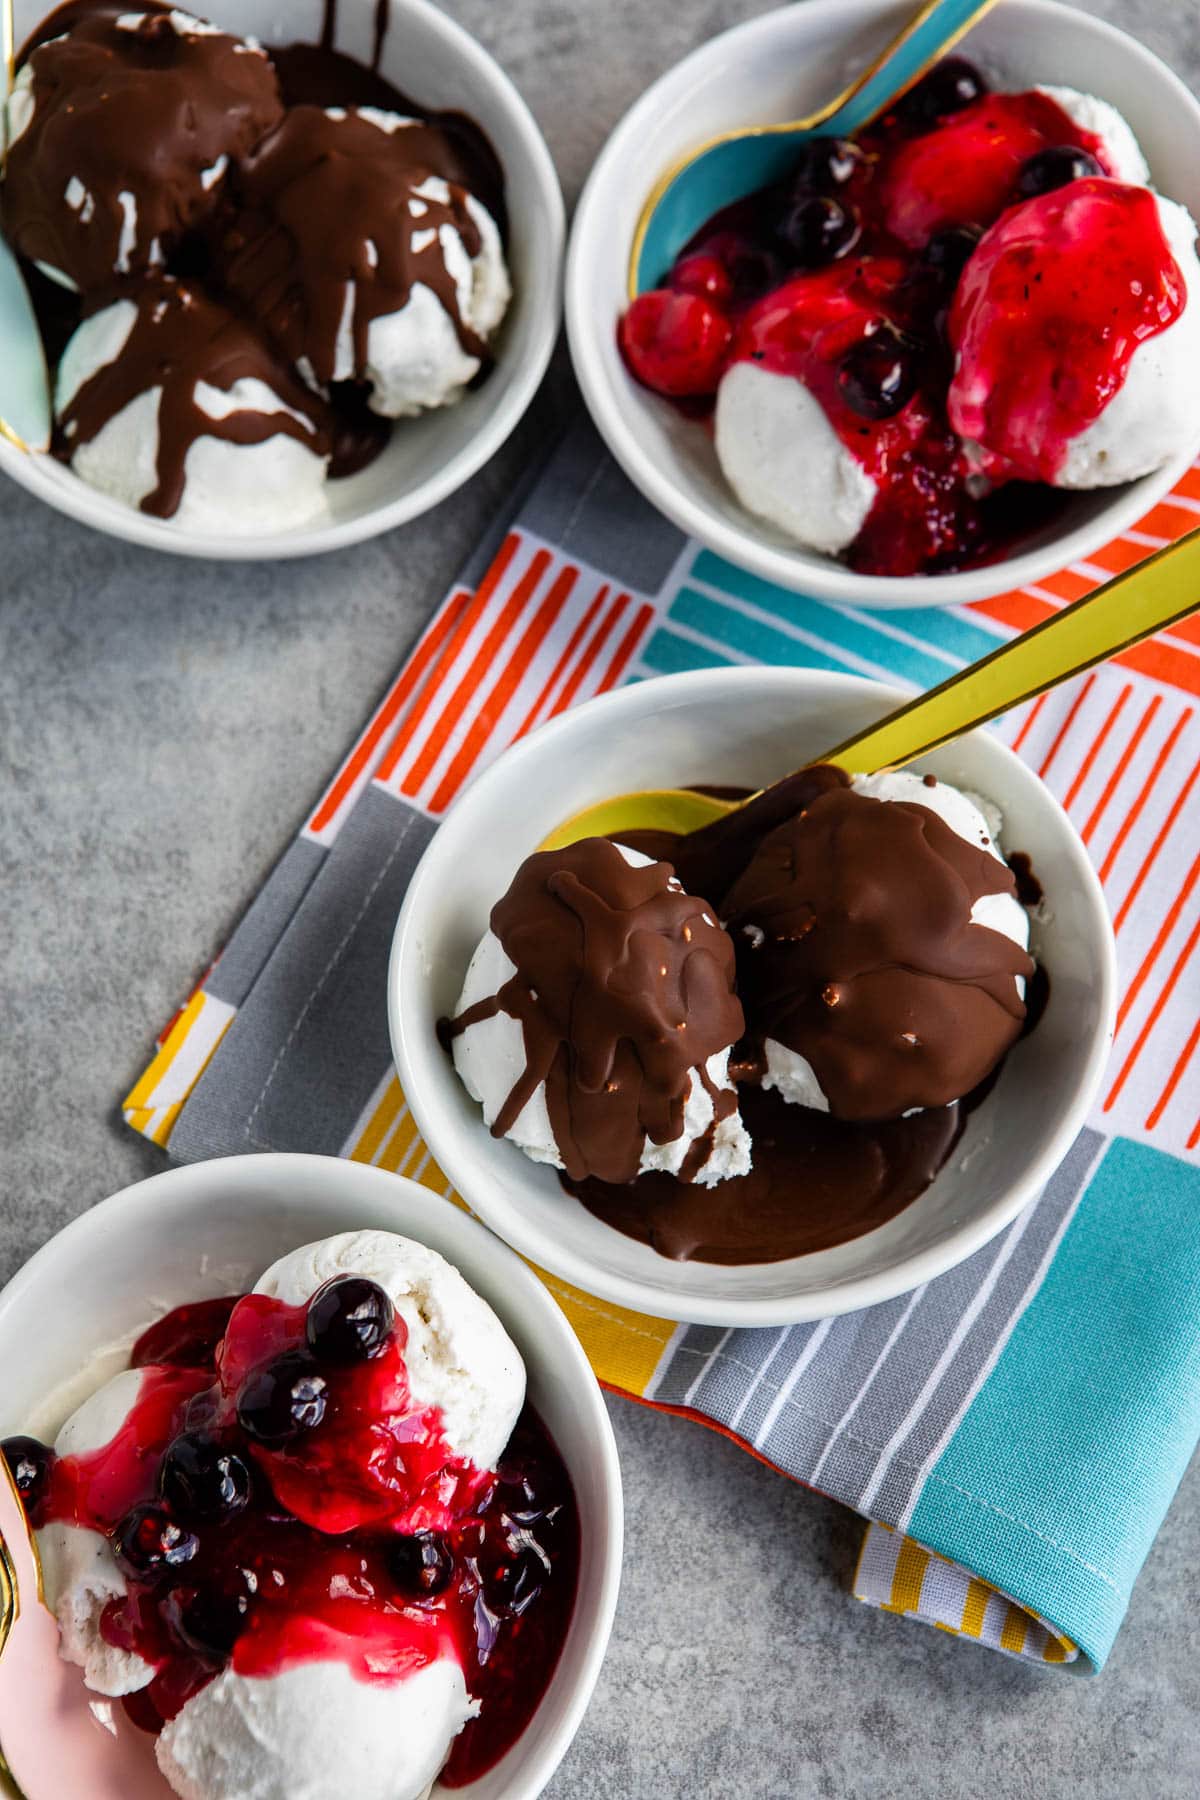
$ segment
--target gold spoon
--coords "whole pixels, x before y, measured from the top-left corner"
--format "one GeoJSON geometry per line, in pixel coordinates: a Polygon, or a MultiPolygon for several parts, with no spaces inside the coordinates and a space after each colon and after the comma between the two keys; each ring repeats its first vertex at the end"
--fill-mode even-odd
{"type": "MultiPolygon", "coordinates": [[[[1200,610],[1200,532],[1199,528],[945,681],[811,760],[836,764],[854,775],[901,767],[1200,610]]],[[[596,802],[560,825],[540,846],[549,850],[590,836],[609,836],[638,829],[690,834],[762,798],[761,793],[734,802],[689,790],[667,789],[624,794],[596,802]]]]}

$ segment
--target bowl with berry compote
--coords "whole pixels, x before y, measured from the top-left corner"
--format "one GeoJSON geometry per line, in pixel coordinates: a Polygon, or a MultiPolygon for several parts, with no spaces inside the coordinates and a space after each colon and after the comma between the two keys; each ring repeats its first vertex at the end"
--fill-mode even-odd
{"type": "Polygon", "coordinates": [[[852,139],[823,133],[782,150],[772,182],[749,195],[714,195],[712,211],[660,267],[630,266],[639,217],[655,178],[720,133],[797,117],[818,104],[889,39],[906,8],[881,0],[813,0],[751,20],[705,45],[654,84],[619,125],[596,163],[577,212],[567,266],[567,324],[575,368],[594,420],[626,473],[673,522],[742,568],[804,595],[880,609],[968,602],[1011,590],[1079,561],[1134,523],[1172,486],[1200,448],[1200,273],[1193,220],[1200,208],[1200,104],[1166,66],[1124,32],[1052,0],[1017,0],[991,12],[914,89],[852,139]]]}
{"type": "Polygon", "coordinates": [[[0,1415],[0,1538],[16,1576],[21,1608],[0,1653],[0,1748],[28,1800],[70,1792],[123,1800],[357,1794],[388,1800],[462,1791],[482,1800],[539,1794],[566,1750],[585,1710],[607,1645],[619,1577],[623,1515],[615,1446],[599,1390],[571,1329],[540,1281],[479,1225],[420,1186],[353,1162],[271,1154],[175,1169],[101,1203],[41,1249],[0,1295],[0,1350],[7,1372],[0,1415]]]}

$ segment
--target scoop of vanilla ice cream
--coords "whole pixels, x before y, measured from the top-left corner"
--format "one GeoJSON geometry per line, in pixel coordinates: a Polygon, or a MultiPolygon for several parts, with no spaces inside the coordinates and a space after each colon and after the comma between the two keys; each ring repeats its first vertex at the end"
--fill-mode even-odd
{"type": "MultiPolygon", "coordinates": [[[[107,1537],[91,1529],[56,1520],[36,1531],[35,1538],[42,1572],[43,1596],[58,1623],[62,1658],[83,1668],[86,1685],[97,1693],[115,1697],[142,1689],[153,1679],[155,1669],[134,1652],[106,1644],[100,1633],[101,1616],[111,1600],[125,1596],[126,1584],[107,1537]]],[[[101,1449],[115,1438],[138,1399],[143,1371],[126,1369],[105,1383],[76,1409],[59,1431],[54,1446],[57,1457],[84,1456],[101,1449]]]]}
{"type": "Polygon", "coordinates": [[[159,1769],[182,1800],[327,1800],[334,1794],[354,1795],[355,1800],[425,1800],[458,1732],[480,1708],[467,1694],[461,1668],[444,1658],[420,1668],[398,1683],[379,1684],[358,1680],[344,1664],[306,1662],[269,1678],[244,1677],[227,1668],[189,1701],[163,1729],[155,1745],[159,1769]]]}
{"type": "Polygon", "coordinates": [[[1165,329],[1145,339],[1134,349],[1123,381],[1094,422],[1071,440],[1053,485],[1070,489],[1087,489],[1124,483],[1149,473],[1196,446],[1200,430],[1200,260],[1197,256],[1197,225],[1183,204],[1155,195],[1161,226],[1186,288],[1186,302],[1178,318],[1165,329]]]}
{"type": "Polygon", "coordinates": [[[800,380],[745,361],[733,363],[719,383],[715,416],[715,449],[723,474],[744,508],[772,523],[790,539],[831,555],[848,547],[859,534],[875,499],[876,483],[840,440],[819,402],[800,380]]]}
{"type": "Polygon", "coordinates": [[[1110,173],[1116,180],[1137,185],[1147,185],[1150,179],[1149,169],[1133,131],[1121,113],[1109,102],[1070,87],[1044,84],[1035,89],[1056,103],[1081,131],[1100,140],[1110,173]]]}
{"type": "Polygon", "coordinates": [[[509,1439],[525,1398],[525,1368],[520,1354],[494,1312],[452,1265],[429,1247],[389,1232],[365,1230],[338,1234],[294,1250],[269,1267],[255,1290],[291,1305],[304,1305],[329,1279],[349,1274],[370,1278],[387,1292],[408,1333],[404,1356],[411,1393],[420,1406],[440,1407],[445,1434],[454,1451],[483,1470],[495,1468],[509,1439]]]}
{"type": "MultiPolygon", "coordinates": [[[[373,320],[368,328],[366,378],[371,384],[371,409],[386,417],[411,416],[458,401],[481,367],[480,360],[462,349],[453,321],[432,289],[417,282],[402,309],[373,320]]],[[[499,326],[511,298],[511,286],[496,223],[473,195],[465,203],[481,239],[479,253],[471,258],[458,232],[444,225],[439,233],[444,263],[455,284],[459,313],[464,325],[486,340],[499,326]]],[[[350,322],[353,316],[353,295],[350,291],[339,344],[339,365],[345,365],[347,379],[355,370],[350,322]]],[[[413,192],[419,199],[448,200],[450,191],[444,179],[430,175],[413,192]]]]}
{"type": "MultiPolygon", "coordinates": [[[[226,535],[261,534],[307,523],[328,513],[325,486],[327,459],[281,431],[257,443],[241,444],[204,434],[187,451],[184,495],[171,521],[183,529],[226,535]]],[[[71,467],[86,483],[134,508],[156,488],[161,386],[146,388],[104,424],[89,442],[79,444],[70,457],[71,467]]],[[[59,366],[55,397],[56,413],[60,418],[91,376],[120,358],[138,317],[133,301],[121,299],[84,320],[69,340],[59,366]]],[[[238,411],[287,416],[308,425],[264,380],[242,377],[225,390],[197,381],[194,397],[198,409],[216,421],[238,411]]]]}
{"type": "MultiPolygon", "coordinates": [[[[502,1010],[462,1031],[452,1042],[455,1067],[469,1094],[482,1106],[485,1121],[490,1127],[527,1066],[522,1024],[502,1010]]],[[[693,1075],[684,1108],[684,1129],[678,1138],[662,1145],[646,1138],[638,1172],[662,1171],[678,1175],[692,1144],[711,1128],[714,1106],[702,1083],[693,1075]]],[[[456,1009],[457,1014],[496,994],[517,971],[497,937],[489,928],[472,957],[456,1009]]],[[[747,1173],[751,1165],[751,1140],[737,1111],[717,1123],[710,1155],[694,1179],[702,1186],[747,1173]]],[[[563,1161],[553,1133],[543,1084],[538,1086],[506,1136],[531,1159],[562,1169],[563,1161]]],[[[728,1077],[728,1048],[710,1057],[705,1065],[707,1076],[717,1090],[732,1087],[728,1077]]],[[[652,859],[621,844],[617,847],[631,866],[647,866],[652,859]]]]}
{"type": "MultiPolygon", "coordinates": [[[[936,813],[960,838],[986,850],[1000,862],[1005,860],[998,844],[1003,821],[997,808],[977,794],[964,792],[942,781],[928,787],[920,775],[904,770],[854,776],[852,786],[857,793],[884,802],[908,802],[936,813]]],[[[827,1112],[830,1106],[808,1059],[775,1039],[767,1038],[763,1046],[766,1067],[761,1086],[777,1090],[786,1101],[827,1112]]],[[[1026,911],[1012,895],[992,894],[980,897],[972,906],[971,921],[999,932],[1026,949],[1029,942],[1029,920],[1026,911]]],[[[1018,987],[1023,991],[1023,982],[1017,977],[1018,987]]]]}

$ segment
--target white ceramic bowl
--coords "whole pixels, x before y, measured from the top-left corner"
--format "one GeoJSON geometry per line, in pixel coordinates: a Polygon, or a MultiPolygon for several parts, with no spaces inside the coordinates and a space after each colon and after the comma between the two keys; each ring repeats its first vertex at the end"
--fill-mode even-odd
{"type": "MultiPolygon", "coordinates": [[[[462,486],[504,443],[530,404],[552,353],[560,320],[560,276],[565,226],[561,192],[547,146],[528,108],[498,64],[467,32],[428,0],[393,0],[380,71],[424,106],[468,112],[487,132],[504,168],[510,223],[509,260],[515,295],[497,342],[497,362],[488,380],[457,404],[413,420],[398,421],[385,452],[359,474],[328,484],[329,517],[293,530],[227,539],[176,527],[100,494],[50,456],[29,456],[0,438],[0,468],[52,506],[108,534],[178,554],[227,559],[275,559],[319,553],[349,545],[416,519],[462,486]]],[[[272,44],[320,38],[323,0],[201,0],[194,9],[224,28],[272,44]]],[[[375,0],[342,0],[337,11],[337,48],[369,63],[376,12],[375,0]]],[[[16,0],[16,37],[22,43],[48,10],[48,0],[16,0]]]]}
{"type": "Polygon", "coordinates": [[[1028,852],[1046,891],[1049,917],[1034,926],[1034,949],[1051,976],[1051,1001],[1038,1028],[1012,1050],[989,1097],[971,1116],[955,1155],[920,1199],[878,1229],[838,1247],[781,1262],[732,1267],[669,1260],[600,1222],[561,1189],[555,1173],[490,1135],[435,1036],[436,1019],[453,1011],[470,956],[516,868],[551,828],[590,802],[622,791],[709,781],[760,787],[820,754],[903,699],[898,691],[868,680],[807,670],[754,667],[693,672],[637,684],[572,711],[510,750],[466,791],[440,828],[413,877],[397,927],[390,966],[388,1004],[393,1047],[408,1103],[435,1158],[476,1212],[520,1252],[598,1297],[657,1316],[731,1326],[781,1324],[852,1311],[912,1289],[963,1260],[1008,1223],[1043,1187],[1084,1122],[1104,1065],[1113,1025],[1116,953],[1102,894],[1081,842],[1048,789],[997,739],[980,731],[927,758],[918,766],[993,799],[1005,813],[1005,846],[1028,852]]]}
{"type": "MultiPolygon", "coordinates": [[[[630,245],[643,202],[656,177],[699,143],[738,125],[795,118],[825,100],[889,38],[912,12],[912,0],[806,0],[747,22],[709,41],[652,85],[618,125],[592,171],[576,213],[567,263],[566,318],[574,366],[590,411],[614,456],[645,495],[681,528],[736,564],[799,593],[866,607],[899,608],[974,601],[1032,582],[1085,556],[1137,521],[1179,478],[1190,456],[1128,486],[1073,499],[1058,523],[1015,555],[984,569],[931,577],[885,578],[856,575],[828,556],[799,548],[739,505],[720,472],[709,435],[631,378],[618,352],[615,329],[628,300],[625,285],[630,245]]],[[[1079,9],[1045,0],[1004,0],[973,29],[961,47],[1003,87],[1059,82],[1108,99],[1124,113],[1140,140],[1159,188],[1200,216],[1200,103],[1162,62],[1125,33],[1079,9]]]]}
{"type": "MultiPolygon", "coordinates": [[[[184,1301],[246,1289],[281,1253],[347,1228],[379,1228],[409,1235],[439,1250],[494,1307],[526,1360],[529,1397],[546,1422],[570,1470],[579,1503],[583,1552],[575,1612],[556,1673],[535,1718],[498,1767],[457,1793],[478,1800],[532,1800],[549,1781],[584,1716],[607,1645],[618,1591],[623,1524],[620,1474],[613,1434],[597,1382],[568,1323],[542,1283],[473,1219],[415,1183],[363,1165],[313,1156],[275,1154],[213,1161],[173,1170],[127,1189],[80,1217],[43,1247],[0,1294],[0,1437],[28,1428],[54,1391],[67,1385],[96,1350],[129,1338],[154,1317],[184,1301]]],[[[72,1722],[65,1716],[52,1732],[25,1730],[9,1659],[18,1648],[14,1641],[0,1670],[0,1740],[29,1800],[59,1800],[67,1792],[132,1800],[171,1799],[141,1733],[132,1733],[127,1769],[98,1766],[95,1787],[39,1776],[53,1753],[64,1753],[72,1722]]],[[[78,1672],[61,1666],[79,1713],[88,1713],[78,1672]]],[[[112,1742],[93,1726],[97,1747],[112,1742]]]]}

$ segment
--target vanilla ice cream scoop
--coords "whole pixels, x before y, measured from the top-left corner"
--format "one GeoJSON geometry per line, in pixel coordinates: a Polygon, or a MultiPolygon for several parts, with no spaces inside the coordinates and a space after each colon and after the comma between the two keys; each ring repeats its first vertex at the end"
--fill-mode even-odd
{"type": "Polygon", "coordinates": [[[471,185],[483,179],[467,141],[436,123],[370,108],[295,107],[243,163],[238,177],[243,209],[226,239],[225,281],[310,383],[324,390],[341,381],[365,384],[371,409],[389,418],[412,415],[456,401],[489,359],[489,344],[512,295],[498,225],[471,185]]]}
{"type": "Polygon", "coordinates": [[[65,34],[38,46],[20,71],[7,105],[8,155],[5,176],[5,231],[14,246],[60,284],[86,292],[162,267],[179,240],[212,213],[222,193],[231,164],[280,119],[283,110],[275,70],[259,44],[226,34],[178,9],[146,12],[134,6],[127,12],[98,9],[72,22],[65,34]]]}
{"type": "Polygon", "coordinates": [[[742,1012],[733,989],[734,950],[704,902],[686,894],[668,865],[602,839],[589,839],[559,851],[535,854],[523,864],[472,958],[449,1034],[456,1068],[495,1136],[509,1137],[528,1157],[565,1170],[570,1178],[626,1182],[649,1170],[661,1170],[704,1185],[748,1172],[751,1147],[727,1073],[729,1049],[742,1033],[742,1012]]]}
{"type": "Polygon", "coordinates": [[[329,409],[248,325],[189,283],[161,276],[102,306],[85,318],[66,346],[58,370],[55,401],[59,440],[74,472],[99,491],[188,529],[228,536],[281,530],[316,519],[326,512],[325,481],[333,441],[329,409]]]}
{"type": "Polygon", "coordinates": [[[339,1663],[305,1663],[265,1680],[224,1670],[166,1723],[155,1744],[159,1769],[182,1800],[330,1800],[333,1795],[353,1795],[355,1800],[426,1800],[457,1732],[480,1710],[468,1695],[461,1667],[447,1657],[418,1668],[397,1684],[375,1684],[358,1679],[339,1663]]]}
{"type": "Polygon", "coordinates": [[[1014,206],[989,230],[967,264],[950,313],[950,334],[957,364],[948,399],[948,415],[980,471],[994,479],[1022,478],[1070,489],[1105,487],[1136,479],[1195,449],[1200,435],[1200,264],[1196,250],[1196,225],[1185,208],[1142,187],[1091,177],[1014,206]]]}
{"type": "Polygon", "coordinates": [[[792,1102],[851,1119],[884,1119],[964,1097],[985,1078],[1017,1036],[1023,1020],[1029,922],[998,844],[999,816],[988,803],[946,784],[901,771],[837,781],[831,778],[799,814],[765,837],[722,905],[726,923],[737,944],[741,988],[763,1067],[762,1085],[792,1102]]]}
{"type": "Polygon", "coordinates": [[[469,1286],[457,1269],[429,1247],[389,1232],[365,1230],[334,1235],[289,1253],[266,1271],[254,1290],[296,1306],[305,1304],[325,1283],[340,1276],[359,1275],[374,1281],[387,1293],[407,1331],[404,1356],[411,1396],[420,1408],[440,1408],[443,1432],[454,1453],[484,1470],[494,1469],[511,1435],[525,1398],[525,1368],[520,1354],[492,1308],[469,1286]]]}

